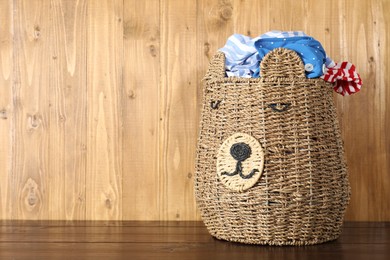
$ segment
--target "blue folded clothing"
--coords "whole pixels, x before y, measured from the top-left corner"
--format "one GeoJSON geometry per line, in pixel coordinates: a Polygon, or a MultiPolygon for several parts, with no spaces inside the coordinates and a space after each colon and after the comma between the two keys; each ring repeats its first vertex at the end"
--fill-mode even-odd
{"type": "Polygon", "coordinates": [[[259,78],[260,74],[260,62],[268,52],[276,48],[281,47],[296,51],[305,64],[305,69],[307,78],[317,78],[323,75],[326,67],[333,67],[335,64],[326,54],[320,42],[300,31],[270,31],[255,38],[251,38],[245,35],[235,34],[229,37],[224,47],[219,50],[225,54],[226,60],[226,76],[247,77],[259,78]]]}
{"type": "Polygon", "coordinates": [[[317,78],[324,74],[325,65],[326,59],[326,55],[325,51],[320,43],[312,37],[303,36],[301,37],[279,38],[265,38],[255,41],[254,45],[258,52],[260,60],[262,60],[266,54],[276,48],[282,47],[288,49],[295,51],[301,58],[305,65],[305,69],[307,78],[317,78]]]}

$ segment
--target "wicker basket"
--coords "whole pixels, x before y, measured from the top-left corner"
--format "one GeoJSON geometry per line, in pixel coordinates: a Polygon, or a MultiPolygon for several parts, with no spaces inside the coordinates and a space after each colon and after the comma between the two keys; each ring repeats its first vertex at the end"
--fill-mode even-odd
{"type": "Polygon", "coordinates": [[[218,53],[213,57],[204,81],[203,104],[198,142],[196,162],[195,195],[204,222],[212,236],[219,239],[252,244],[287,245],[306,245],[320,243],[336,239],[340,234],[345,210],[349,201],[350,189],[344,155],[343,146],[333,99],[332,87],[321,79],[306,79],[303,62],[294,51],[278,48],[267,54],[261,63],[261,78],[251,78],[225,77],[224,65],[225,58],[223,53],[218,53]]]}

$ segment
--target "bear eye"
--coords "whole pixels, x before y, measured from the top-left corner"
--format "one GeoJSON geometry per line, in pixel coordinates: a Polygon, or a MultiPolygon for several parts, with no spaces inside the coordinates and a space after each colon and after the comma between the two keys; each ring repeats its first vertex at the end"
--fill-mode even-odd
{"type": "Polygon", "coordinates": [[[268,105],[273,111],[278,112],[282,112],[286,111],[290,108],[291,104],[292,103],[273,103],[268,105]]]}
{"type": "Polygon", "coordinates": [[[221,102],[220,100],[216,101],[211,101],[210,104],[211,108],[214,109],[218,109],[219,106],[221,102]]]}

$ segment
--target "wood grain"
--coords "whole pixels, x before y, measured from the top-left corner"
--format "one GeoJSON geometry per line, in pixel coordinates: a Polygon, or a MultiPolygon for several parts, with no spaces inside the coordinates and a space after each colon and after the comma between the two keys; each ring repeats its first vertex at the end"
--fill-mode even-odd
{"type": "Polygon", "coordinates": [[[352,196],[345,219],[379,221],[390,220],[390,136],[390,103],[389,78],[390,0],[340,0],[318,1],[296,0],[200,0],[196,1],[158,0],[139,1],[133,0],[98,1],[88,0],[0,0],[0,117],[0,219],[28,219],[171,220],[200,220],[192,192],[195,150],[201,102],[202,80],[211,57],[226,41],[231,34],[240,33],[254,37],[270,30],[302,30],[320,41],[330,57],[337,61],[347,60],[354,63],[362,76],[364,84],[362,91],[350,97],[335,97],[349,168],[352,196]]]}
{"type": "Polygon", "coordinates": [[[123,204],[123,219],[143,219],[147,220],[160,219],[160,206],[159,201],[160,193],[158,164],[159,160],[159,104],[160,82],[160,14],[159,1],[134,1],[124,1],[124,77],[122,98],[123,110],[123,204]]]}
{"type": "Polygon", "coordinates": [[[161,81],[160,104],[160,148],[159,166],[160,184],[160,219],[165,220],[189,220],[197,218],[193,187],[193,181],[195,152],[194,148],[197,138],[196,108],[197,100],[197,73],[194,64],[196,60],[196,35],[197,31],[196,24],[196,1],[163,1],[161,7],[161,20],[160,24],[161,36],[161,81]]]}
{"type": "Polygon", "coordinates": [[[0,259],[67,259],[71,258],[92,259],[227,259],[257,259],[260,255],[262,259],[367,259],[378,260],[387,259],[390,252],[390,227],[389,223],[346,223],[339,240],[313,246],[296,247],[254,246],[217,240],[211,237],[202,223],[170,222],[151,223],[142,221],[129,223],[123,222],[110,224],[106,222],[51,222],[39,221],[27,224],[19,222],[0,224],[0,259]]]}
{"type": "Polygon", "coordinates": [[[87,163],[86,190],[86,218],[91,220],[108,219],[122,219],[122,213],[122,131],[122,93],[121,89],[123,72],[123,1],[104,0],[98,2],[88,1],[87,40],[87,86],[88,92],[87,115],[88,128],[87,133],[87,163]]]}
{"type": "Polygon", "coordinates": [[[14,78],[14,122],[13,157],[11,181],[12,195],[10,199],[12,206],[11,218],[34,219],[48,218],[48,199],[45,195],[48,191],[50,160],[49,152],[50,84],[49,64],[51,60],[50,50],[50,15],[50,3],[46,1],[33,1],[22,0],[15,1],[14,12],[14,78]]]}
{"type": "Polygon", "coordinates": [[[12,100],[13,96],[12,88],[13,80],[13,2],[10,0],[0,0],[0,17],[2,17],[2,21],[0,25],[0,179],[2,180],[0,183],[0,218],[3,219],[9,218],[11,210],[10,196],[12,191],[11,184],[12,151],[13,121],[13,104],[12,100]]]}
{"type": "Polygon", "coordinates": [[[388,161],[390,150],[390,142],[387,125],[389,121],[389,93],[386,89],[390,82],[388,75],[388,52],[389,44],[388,40],[389,28],[388,17],[386,22],[385,17],[390,16],[382,4],[387,1],[348,1],[339,6],[344,16],[342,28],[349,27],[342,37],[344,41],[340,58],[350,60],[358,66],[365,84],[360,94],[345,98],[337,97],[338,110],[342,126],[342,131],[346,152],[352,191],[352,199],[347,215],[347,219],[354,220],[386,220],[390,214],[390,205],[387,198],[390,196],[389,183],[390,166],[388,161]]]}
{"type": "Polygon", "coordinates": [[[50,124],[49,143],[50,157],[48,183],[48,193],[47,198],[49,206],[49,219],[85,219],[85,195],[86,161],[86,135],[87,131],[86,122],[87,91],[86,84],[86,4],[85,0],[76,1],[54,0],[51,3],[51,14],[50,39],[50,89],[50,124]]]}

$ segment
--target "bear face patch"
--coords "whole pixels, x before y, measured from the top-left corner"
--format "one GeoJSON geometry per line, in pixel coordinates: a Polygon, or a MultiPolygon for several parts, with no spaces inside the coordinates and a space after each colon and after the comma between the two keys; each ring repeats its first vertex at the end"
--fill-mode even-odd
{"type": "Polygon", "coordinates": [[[263,149],[258,141],[253,137],[247,134],[241,133],[235,133],[229,137],[222,143],[217,156],[217,175],[221,182],[228,188],[239,192],[244,191],[250,188],[258,181],[262,174],[264,165],[264,154],[263,149]]]}

